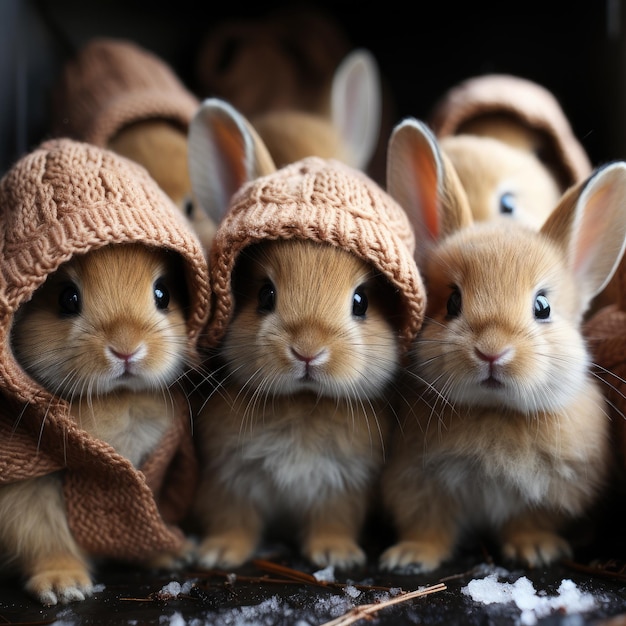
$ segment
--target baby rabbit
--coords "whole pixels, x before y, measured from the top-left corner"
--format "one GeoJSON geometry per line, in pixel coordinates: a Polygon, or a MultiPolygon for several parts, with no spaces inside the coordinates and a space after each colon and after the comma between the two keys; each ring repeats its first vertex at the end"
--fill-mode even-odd
{"type": "Polygon", "coordinates": [[[576,138],[560,104],[551,92],[535,82],[514,75],[487,74],[467,79],[449,89],[437,102],[431,114],[430,125],[439,141],[441,148],[451,162],[468,196],[474,219],[482,220],[505,216],[538,228],[543,223],[566,189],[588,177],[591,172],[590,162],[582,146],[576,138]]]}
{"type": "Polygon", "coordinates": [[[382,553],[380,564],[389,569],[411,566],[425,572],[436,568],[450,558],[467,530],[495,532],[504,556],[531,567],[545,565],[571,553],[571,547],[562,534],[565,524],[587,513],[604,485],[609,465],[609,421],[601,386],[590,372],[590,357],[580,328],[583,315],[592,298],[610,278],[623,253],[626,234],[626,163],[617,162],[595,171],[590,178],[566,193],[539,231],[514,223],[472,223],[470,207],[453,169],[427,126],[411,118],[399,124],[389,140],[388,189],[413,217],[419,241],[425,242],[418,260],[427,287],[428,301],[424,325],[415,343],[412,362],[399,404],[401,422],[382,481],[383,498],[397,531],[397,543],[382,553]]]}
{"type": "MultiPolygon", "coordinates": [[[[71,415],[79,427],[111,446],[138,469],[155,449],[178,415],[179,397],[171,387],[195,359],[188,346],[185,312],[187,303],[180,263],[177,254],[139,244],[119,244],[105,246],[74,257],[49,276],[46,281],[17,312],[11,334],[12,346],[17,359],[27,373],[46,389],[71,403],[71,415]]],[[[90,557],[73,538],[66,515],[61,471],[0,486],[0,547],[7,565],[17,568],[26,578],[26,589],[44,604],[81,600],[91,593],[90,557]]],[[[160,565],[174,565],[179,554],[164,554],[154,562],[160,565]]]]}
{"type": "Polygon", "coordinates": [[[329,97],[329,112],[315,112],[296,109],[279,109],[267,111],[249,117],[251,122],[267,147],[278,168],[308,156],[337,159],[366,172],[378,144],[381,125],[382,89],[376,60],[367,49],[355,49],[345,56],[333,74],[329,97]]]}
{"type": "Polygon", "coordinates": [[[421,324],[423,288],[412,254],[413,243],[411,227],[402,209],[366,175],[337,161],[310,157],[262,176],[241,176],[244,171],[257,172],[259,140],[246,135],[249,130],[235,110],[216,99],[206,101],[190,126],[192,178],[197,195],[214,212],[218,198],[225,200],[210,259],[210,278],[216,306],[205,335],[214,351],[209,362],[214,374],[204,385],[208,397],[198,409],[195,426],[202,470],[193,516],[201,537],[198,558],[201,567],[239,567],[253,555],[266,531],[295,539],[305,556],[316,565],[347,568],[363,564],[366,557],[358,541],[384,455],[390,416],[387,395],[412,338],[421,324]],[[230,150],[214,150],[213,140],[229,133],[235,133],[230,150]],[[230,185],[233,180],[241,185],[233,197],[230,185]]]}
{"type": "Polygon", "coordinates": [[[51,108],[53,136],[68,136],[109,149],[142,165],[188,219],[199,237],[205,249],[209,249],[216,226],[196,204],[191,192],[187,156],[187,138],[188,124],[201,102],[183,83],[172,67],[162,58],[131,40],[106,37],[93,37],[67,60],[54,87],[51,108]]]}
{"type": "Polygon", "coordinates": [[[205,536],[199,548],[201,566],[237,567],[252,556],[266,527],[291,521],[296,530],[280,530],[297,534],[305,556],[319,566],[333,565],[344,567],[364,564],[365,556],[358,543],[373,480],[382,463],[388,428],[385,392],[396,373],[400,355],[393,321],[397,315],[397,299],[392,289],[367,263],[345,250],[309,241],[287,240],[256,244],[243,251],[232,281],[236,309],[219,352],[223,367],[220,386],[206,403],[197,421],[197,434],[205,462],[195,510],[205,536]]]}
{"type": "Polygon", "coordinates": [[[477,222],[502,217],[511,218],[538,229],[561,197],[561,191],[554,177],[533,153],[512,146],[496,138],[466,134],[462,134],[440,138],[440,145],[455,169],[468,197],[474,218],[477,222]]]}

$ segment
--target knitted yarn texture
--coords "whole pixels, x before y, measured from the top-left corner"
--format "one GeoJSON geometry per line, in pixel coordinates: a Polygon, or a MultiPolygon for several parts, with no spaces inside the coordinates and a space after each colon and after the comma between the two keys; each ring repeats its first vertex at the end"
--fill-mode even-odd
{"type": "Polygon", "coordinates": [[[401,344],[406,350],[422,325],[425,301],[425,290],[413,256],[415,245],[414,234],[406,213],[391,197],[366,175],[336,160],[308,157],[246,184],[233,196],[229,209],[220,224],[213,243],[209,267],[212,296],[212,316],[207,327],[206,342],[209,347],[216,345],[224,334],[233,311],[231,276],[238,255],[246,246],[268,239],[303,239],[329,244],[342,248],[365,260],[382,273],[397,290],[401,298],[405,314],[399,333],[401,344]]]}
{"type": "Polygon", "coordinates": [[[68,139],[48,140],[18,161],[0,181],[0,386],[0,483],[8,483],[63,470],[68,520],[77,542],[91,554],[130,560],[142,560],[163,549],[176,549],[184,541],[181,531],[168,523],[177,521],[190,503],[197,469],[190,433],[187,402],[172,389],[173,402],[178,402],[179,419],[141,471],[104,442],[79,429],[69,413],[69,404],[39,385],[25,373],[13,355],[10,343],[10,331],[15,313],[54,270],[74,256],[110,244],[138,242],[176,251],[183,259],[190,298],[187,333],[190,346],[193,350],[210,311],[206,260],[198,240],[179,211],[141,166],[100,147],[68,139]]]}
{"type": "Polygon", "coordinates": [[[150,120],[165,120],[173,123],[185,132],[200,101],[187,89],[168,64],[154,54],[129,41],[104,38],[93,38],[65,66],[53,93],[52,134],[58,137],[68,137],[89,142],[104,147],[113,136],[125,126],[135,122],[150,120]]]}

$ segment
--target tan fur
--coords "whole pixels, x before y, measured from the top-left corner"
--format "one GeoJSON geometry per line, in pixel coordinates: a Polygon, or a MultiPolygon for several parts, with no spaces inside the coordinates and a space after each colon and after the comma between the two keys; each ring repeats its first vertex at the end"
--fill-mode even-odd
{"type": "MultiPolygon", "coordinates": [[[[28,373],[50,391],[70,401],[72,414],[81,428],[108,443],[138,467],[156,446],[172,422],[174,413],[173,400],[168,388],[194,359],[189,352],[180,286],[184,279],[166,253],[135,244],[106,246],[75,258],[60,267],[18,312],[12,334],[12,342],[17,359],[28,373]],[[59,309],[60,296],[71,284],[77,289],[83,305],[78,315],[63,315],[59,309]],[[154,292],[155,284],[172,290],[168,309],[157,310],[154,292]]],[[[26,575],[26,587],[44,604],[80,600],[91,593],[92,586],[89,571],[89,555],[83,554],[69,531],[63,498],[62,475],[48,475],[0,487],[0,547],[7,563],[26,575]]],[[[168,555],[171,564],[177,555],[168,555]]]]}
{"type": "Polygon", "coordinates": [[[475,220],[486,220],[501,216],[528,224],[537,228],[544,222],[569,184],[563,181],[562,165],[554,161],[553,148],[547,131],[535,127],[511,114],[490,112],[466,119],[453,134],[440,138],[442,150],[449,156],[462,182],[469,200],[475,220]]]}
{"type": "Polygon", "coordinates": [[[381,123],[381,108],[382,92],[376,61],[367,50],[356,49],[345,57],[335,70],[326,98],[328,103],[324,110],[311,110],[283,106],[254,112],[249,119],[267,147],[276,166],[281,167],[309,156],[317,156],[323,158],[334,158],[358,169],[366,171],[375,154],[379,142],[381,123]]]}
{"type": "Polygon", "coordinates": [[[195,201],[192,195],[188,164],[187,134],[184,130],[165,120],[145,120],[128,125],[117,133],[109,142],[107,148],[144,166],[153,178],[190,221],[206,251],[210,247],[216,228],[215,224],[195,201]]]}
{"type": "Polygon", "coordinates": [[[350,164],[353,157],[349,154],[347,146],[340,136],[330,119],[310,113],[297,111],[279,111],[265,114],[252,119],[253,125],[266,145],[277,167],[283,166],[308,156],[318,156],[324,158],[335,158],[350,164]]]}
{"type": "Polygon", "coordinates": [[[469,135],[455,135],[441,139],[441,147],[449,158],[458,174],[471,206],[474,219],[482,221],[502,217],[511,218],[539,228],[556,205],[561,195],[561,191],[554,177],[533,153],[509,145],[495,138],[469,135]],[[514,206],[512,214],[503,212],[505,207],[514,206]],[[506,193],[508,198],[504,208],[502,203],[506,193]]]}
{"type": "MultiPolygon", "coordinates": [[[[564,195],[540,230],[504,220],[464,225],[457,220],[457,228],[445,232],[438,226],[448,203],[406,207],[435,241],[420,261],[428,292],[426,320],[415,345],[412,367],[405,373],[398,405],[402,428],[394,436],[391,458],[382,475],[383,499],[398,532],[398,542],[383,553],[380,564],[386,568],[413,566],[425,572],[438,567],[453,555],[466,530],[491,531],[499,540],[503,556],[531,567],[545,565],[572,552],[562,532],[566,524],[590,512],[607,479],[610,461],[609,423],[602,389],[590,372],[590,359],[581,331],[582,317],[594,295],[610,277],[622,253],[626,234],[626,207],[621,199],[626,189],[626,163],[599,171],[564,195]],[[547,319],[534,315],[535,306],[551,306],[547,319]]],[[[430,156],[436,158],[440,148],[427,127],[411,119],[402,125],[410,128],[430,156]]],[[[409,175],[396,172],[394,188],[408,202],[412,193],[397,186],[421,184],[409,175]]],[[[439,169],[440,197],[458,194],[439,169]]],[[[403,160],[396,153],[389,158],[399,167],[403,160]]],[[[392,143],[390,149],[406,148],[403,142],[392,143]]]]}
{"type": "Polygon", "coordinates": [[[259,244],[243,252],[232,281],[237,308],[219,352],[225,363],[220,382],[204,405],[197,420],[197,432],[204,468],[194,514],[201,528],[200,564],[206,567],[236,567],[252,556],[264,531],[286,521],[295,526],[293,538],[299,543],[305,556],[318,566],[347,567],[364,563],[365,555],[358,543],[372,488],[383,461],[389,419],[385,394],[398,368],[399,352],[393,324],[395,309],[393,293],[365,263],[344,250],[308,241],[282,241],[259,244]],[[259,311],[259,291],[269,284],[274,285],[276,298],[274,311],[259,311]],[[369,306],[363,318],[353,316],[354,291],[369,298],[369,306]]]}

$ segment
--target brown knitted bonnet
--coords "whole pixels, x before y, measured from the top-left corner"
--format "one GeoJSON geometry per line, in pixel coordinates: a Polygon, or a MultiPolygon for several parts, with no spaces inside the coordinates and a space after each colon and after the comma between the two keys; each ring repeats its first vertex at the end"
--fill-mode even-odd
{"type": "Polygon", "coordinates": [[[301,239],[330,244],[347,250],[368,262],[381,272],[398,291],[406,314],[398,336],[406,349],[422,325],[425,300],[425,290],[413,256],[416,241],[406,213],[391,197],[366,175],[336,160],[308,157],[246,184],[234,195],[228,211],[220,224],[211,250],[210,277],[213,301],[212,316],[207,329],[207,341],[211,347],[218,342],[226,330],[232,311],[231,275],[237,256],[245,246],[267,239],[301,239]]]}
{"type": "Polygon", "coordinates": [[[131,123],[154,119],[160,119],[170,121],[185,131],[199,104],[198,100],[182,83],[169,65],[154,54],[129,41],[103,38],[95,38],[87,43],[66,65],[53,94],[52,131],[54,136],[66,136],[105,147],[108,141],[125,126],[131,123]]]}
{"type": "Polygon", "coordinates": [[[465,80],[449,90],[435,105],[429,122],[438,138],[461,133],[463,125],[469,121],[486,115],[501,114],[516,120],[523,126],[541,133],[550,149],[546,159],[556,171],[563,191],[574,183],[584,179],[591,173],[591,165],[588,156],[574,134],[569,121],[559,103],[552,93],[537,83],[517,76],[502,74],[489,74],[465,80]]]}
{"type": "Polygon", "coordinates": [[[91,553],[126,559],[145,559],[157,550],[177,547],[183,539],[179,530],[167,525],[157,508],[155,491],[161,488],[159,507],[175,518],[177,508],[185,506],[185,485],[193,481],[193,474],[177,476],[173,472],[194,470],[195,458],[181,432],[190,417],[183,414],[176,430],[163,444],[168,450],[158,450],[141,473],[105,443],[80,430],[69,415],[69,404],[46,391],[24,372],[11,352],[10,331],[15,312],[60,265],[74,256],[110,244],[138,242],[175,251],[183,258],[190,297],[187,335],[193,348],[208,317],[209,300],[206,262],[201,245],[178,210],[141,166],[102,148],[68,139],[47,141],[18,161],[0,181],[0,311],[3,319],[0,328],[0,483],[8,483],[65,469],[65,492],[70,526],[78,542],[91,553]],[[162,466],[169,462],[168,473],[162,466]]]}

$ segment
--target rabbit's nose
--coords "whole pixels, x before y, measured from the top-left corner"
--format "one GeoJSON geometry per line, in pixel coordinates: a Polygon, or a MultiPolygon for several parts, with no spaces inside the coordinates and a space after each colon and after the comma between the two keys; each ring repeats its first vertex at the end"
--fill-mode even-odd
{"type": "Polygon", "coordinates": [[[129,362],[132,358],[134,354],[135,353],[122,353],[117,351],[113,349],[111,349],[112,354],[117,358],[122,361],[129,362]]]}
{"type": "Polygon", "coordinates": [[[300,351],[293,347],[291,347],[291,351],[294,357],[299,360],[304,362],[307,365],[315,364],[321,361],[323,361],[326,353],[325,349],[320,350],[314,354],[308,353],[304,353],[300,351]]]}
{"type": "Polygon", "coordinates": [[[506,348],[496,353],[492,352],[483,352],[480,348],[475,347],[475,353],[481,361],[485,361],[491,365],[493,365],[504,360],[511,351],[511,348],[506,348]]]}
{"type": "Polygon", "coordinates": [[[140,345],[136,349],[132,350],[121,350],[110,347],[109,348],[110,353],[118,360],[123,362],[127,366],[131,363],[140,359],[145,352],[144,347],[140,345]]]}

